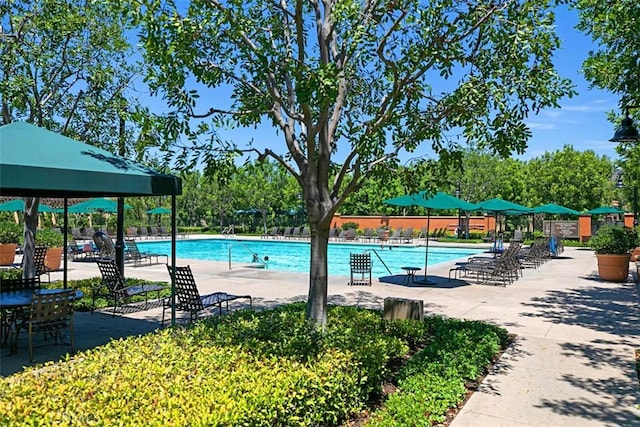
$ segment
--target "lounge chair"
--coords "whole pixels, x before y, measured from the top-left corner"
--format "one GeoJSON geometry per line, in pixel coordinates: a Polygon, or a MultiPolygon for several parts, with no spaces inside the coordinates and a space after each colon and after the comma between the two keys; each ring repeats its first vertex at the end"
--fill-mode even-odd
{"type": "Polygon", "coordinates": [[[83,238],[86,239],[90,240],[92,239],[94,234],[95,234],[95,231],[93,227],[85,227],[83,231],[83,238]]]}
{"type": "Polygon", "coordinates": [[[402,228],[397,228],[399,229],[394,230],[393,234],[389,237],[389,242],[393,243],[394,242],[401,242],[402,240],[402,228]]]}
{"type": "Polygon", "coordinates": [[[160,298],[160,294],[167,286],[159,284],[146,284],[127,286],[114,260],[97,260],[97,264],[103,279],[100,284],[93,288],[92,297],[92,306],[91,311],[95,311],[95,302],[98,297],[105,296],[113,301],[113,315],[115,315],[118,305],[129,302],[131,298],[138,295],[144,297],[145,307],[148,303],[148,297],[150,293],[155,292],[156,298],[160,298]]]}
{"type": "MultiPolygon", "coordinates": [[[[167,237],[171,236],[171,234],[167,228],[163,226],[160,226],[158,230],[160,236],[163,237],[167,237]]],[[[181,236],[182,235],[184,237],[182,232],[181,236]]]]}
{"type": "Polygon", "coordinates": [[[54,247],[46,250],[46,254],[44,260],[44,264],[40,274],[47,274],[48,278],[48,282],[50,282],[50,274],[56,271],[60,271],[60,267],[62,259],[63,251],[63,247],[54,247]]]}
{"type": "Polygon", "coordinates": [[[165,263],[169,262],[168,261],[168,255],[148,252],[141,252],[138,247],[134,239],[125,239],[125,243],[127,248],[127,254],[128,252],[127,261],[133,261],[135,267],[142,266],[143,262],[148,261],[149,265],[154,264],[154,259],[156,264],[160,263],[159,257],[165,257],[165,263]]]}
{"type": "Polygon", "coordinates": [[[87,237],[83,236],[80,230],[80,228],[72,228],[72,235],[74,239],[79,240],[85,240],[86,238],[87,237]]]}
{"type": "Polygon", "coordinates": [[[131,238],[137,238],[138,236],[138,228],[133,226],[129,227],[127,227],[126,232],[126,237],[131,238]]]}
{"type": "Polygon", "coordinates": [[[294,227],[291,233],[288,238],[290,239],[294,238],[298,239],[301,235],[301,231],[300,227],[294,227]]]}
{"type": "Polygon", "coordinates": [[[158,228],[154,226],[150,226],[149,229],[149,236],[152,237],[157,238],[161,237],[159,232],[158,228]]]}
{"type": "MultiPolygon", "coordinates": [[[[252,297],[249,295],[236,295],[223,292],[217,292],[205,295],[200,295],[196,283],[189,265],[185,266],[176,266],[174,267],[167,265],[170,276],[175,272],[175,310],[189,313],[189,320],[192,321],[197,319],[199,313],[210,307],[217,307],[220,315],[222,312],[222,304],[225,303],[227,313],[229,310],[229,301],[240,299],[248,299],[250,310],[252,307],[252,297]]],[[[166,298],[163,302],[163,313],[161,325],[164,324],[166,310],[172,308],[172,298],[166,298]]]]}
{"type": "Polygon", "coordinates": [[[367,252],[363,253],[350,253],[350,280],[348,285],[365,285],[372,286],[372,262],[370,253],[367,252]],[[358,279],[354,277],[359,275],[358,279]]]}
{"type": "Polygon", "coordinates": [[[373,238],[373,231],[371,228],[367,227],[366,229],[365,227],[363,234],[360,238],[361,241],[366,241],[370,242],[373,238]]]}
{"type": "Polygon", "coordinates": [[[501,284],[505,286],[512,283],[522,274],[521,269],[521,265],[518,259],[518,253],[521,247],[521,243],[511,243],[505,251],[500,255],[495,257],[470,257],[467,263],[450,270],[450,274],[455,271],[465,275],[475,275],[476,280],[480,283],[487,284],[501,284]]]}
{"type": "Polygon", "coordinates": [[[282,238],[287,239],[291,238],[292,232],[292,227],[286,227],[282,235],[282,238]]]}
{"type": "Polygon", "coordinates": [[[280,237],[279,230],[280,229],[276,226],[273,226],[271,230],[262,234],[261,238],[265,239],[266,238],[273,238],[275,239],[280,237]]]}
{"type": "Polygon", "coordinates": [[[401,241],[404,243],[412,243],[413,241],[413,227],[408,227],[402,234],[402,236],[401,241]]]}

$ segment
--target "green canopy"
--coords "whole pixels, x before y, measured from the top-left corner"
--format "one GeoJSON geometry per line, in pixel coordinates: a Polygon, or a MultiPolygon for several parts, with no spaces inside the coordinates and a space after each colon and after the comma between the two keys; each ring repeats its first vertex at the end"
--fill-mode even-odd
{"type": "Polygon", "coordinates": [[[625,211],[616,207],[608,206],[602,206],[597,208],[590,210],[586,212],[587,214],[596,215],[605,214],[603,215],[612,214],[623,214],[626,212],[625,211]]]}
{"type": "MultiPolygon", "coordinates": [[[[417,206],[423,207],[427,209],[427,232],[429,231],[430,225],[430,214],[431,210],[442,210],[457,209],[469,211],[474,210],[475,205],[442,192],[438,192],[434,195],[430,197],[430,193],[424,190],[417,193],[405,195],[390,199],[384,200],[383,203],[402,207],[417,206]]],[[[428,249],[429,238],[427,237],[425,245],[425,257],[424,278],[421,284],[434,284],[427,279],[428,249]]]]}
{"type": "MultiPolygon", "coordinates": [[[[117,213],[117,202],[108,199],[102,198],[95,198],[68,207],[68,213],[89,213],[98,212],[117,213]]],[[[125,204],[123,208],[128,209],[132,207],[129,205],[125,204]]]]}
{"type": "Polygon", "coordinates": [[[141,164],[37,126],[22,121],[0,126],[0,194],[4,196],[43,197],[145,196],[152,195],[174,195],[181,194],[181,180],[177,177],[157,172],[141,164]]]}
{"type": "Polygon", "coordinates": [[[552,214],[561,215],[579,215],[581,212],[553,203],[538,206],[532,209],[532,213],[552,214]]]}
{"type": "MultiPolygon", "coordinates": [[[[0,211],[10,211],[8,212],[24,211],[25,207],[25,202],[21,199],[16,199],[0,204],[0,211]]],[[[47,205],[41,204],[40,203],[38,211],[46,213],[59,213],[63,211],[60,209],[53,208],[47,205]]]]}
{"type": "Polygon", "coordinates": [[[418,193],[405,195],[389,199],[383,201],[383,203],[392,205],[396,206],[407,207],[416,206],[420,206],[420,202],[424,201],[424,196],[427,192],[423,190],[418,193]]]}
{"type": "Polygon", "coordinates": [[[480,202],[475,205],[475,209],[478,210],[497,213],[506,213],[510,211],[525,213],[531,213],[531,208],[515,203],[511,202],[498,198],[491,199],[480,202]]]}
{"type": "Polygon", "coordinates": [[[145,212],[148,214],[171,214],[171,210],[163,207],[155,207],[157,208],[150,209],[145,212]]]}

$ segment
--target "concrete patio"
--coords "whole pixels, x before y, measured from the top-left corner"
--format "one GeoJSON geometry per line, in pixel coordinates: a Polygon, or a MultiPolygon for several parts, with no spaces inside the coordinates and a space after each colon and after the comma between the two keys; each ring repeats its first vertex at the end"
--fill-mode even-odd
{"type": "MultiPolygon", "coordinates": [[[[348,277],[331,276],[329,280],[329,302],[382,309],[384,298],[389,296],[424,300],[425,314],[437,314],[452,317],[487,321],[504,327],[517,337],[455,419],[451,426],[623,426],[640,425],[640,389],[635,364],[635,351],[640,348],[639,324],[640,312],[638,287],[631,276],[626,283],[603,282],[598,279],[595,255],[587,249],[567,248],[561,256],[544,264],[539,269],[526,269],[523,277],[510,286],[504,287],[470,284],[461,279],[448,280],[448,273],[455,261],[429,267],[429,278],[437,283],[430,286],[407,285],[402,274],[374,280],[373,286],[347,286],[348,277]]],[[[288,273],[238,266],[230,270],[226,262],[179,260],[178,265],[190,264],[201,292],[225,291],[231,293],[252,295],[254,307],[260,309],[294,301],[307,300],[308,274],[288,273]]],[[[75,344],[78,351],[92,348],[117,338],[150,332],[160,327],[161,307],[156,302],[151,308],[112,316],[108,313],[75,313],[75,344]]],[[[2,348],[0,355],[0,375],[8,376],[29,365],[26,335],[21,334],[17,355],[8,355],[8,348],[2,348]]],[[[152,280],[169,281],[165,264],[126,269],[126,276],[152,280]]],[[[69,347],[40,341],[34,355],[39,363],[57,359],[68,351],[69,347]]],[[[99,276],[95,263],[75,263],[69,262],[69,279],[76,279],[99,276]]],[[[244,300],[230,304],[235,308],[243,306],[244,300]]],[[[52,273],[52,280],[62,278],[62,273],[52,273]]]]}

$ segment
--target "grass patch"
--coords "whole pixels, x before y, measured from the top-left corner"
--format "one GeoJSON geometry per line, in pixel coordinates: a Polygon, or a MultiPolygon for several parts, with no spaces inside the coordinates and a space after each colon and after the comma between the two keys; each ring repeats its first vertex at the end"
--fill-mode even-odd
{"type": "Polygon", "coordinates": [[[240,311],[195,322],[189,326],[169,328],[146,335],[117,340],[54,364],[30,368],[0,381],[0,425],[129,425],[134,424],[188,426],[216,425],[287,426],[339,426],[367,412],[369,425],[431,425],[442,421],[449,411],[462,403],[465,397],[465,384],[482,376],[493,359],[508,343],[506,330],[488,324],[430,317],[423,321],[385,321],[379,311],[333,306],[329,307],[327,330],[323,333],[315,332],[304,319],[305,303],[296,303],[260,312],[240,311]],[[398,391],[384,400],[383,384],[397,384],[398,391]],[[382,409],[373,410],[382,401],[382,409]]]}

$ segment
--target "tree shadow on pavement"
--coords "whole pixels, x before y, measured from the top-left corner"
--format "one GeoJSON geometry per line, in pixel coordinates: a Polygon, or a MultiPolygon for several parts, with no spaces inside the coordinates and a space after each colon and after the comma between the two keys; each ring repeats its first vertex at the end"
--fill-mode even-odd
{"type": "Polygon", "coordinates": [[[635,289],[635,285],[631,283],[618,283],[603,282],[592,286],[547,291],[543,296],[533,298],[528,302],[523,302],[522,305],[528,307],[528,311],[520,314],[523,316],[543,318],[557,324],[575,325],[624,337],[637,337],[640,318],[639,300],[635,289]]]}

